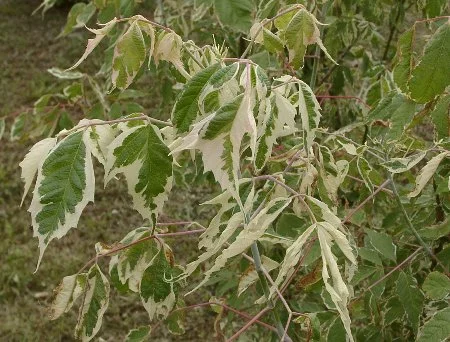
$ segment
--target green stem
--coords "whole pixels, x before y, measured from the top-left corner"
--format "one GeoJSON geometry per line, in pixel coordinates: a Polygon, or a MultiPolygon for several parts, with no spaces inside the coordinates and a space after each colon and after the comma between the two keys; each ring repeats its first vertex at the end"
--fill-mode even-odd
{"type": "Polygon", "coordinates": [[[392,174],[389,174],[389,178],[392,185],[392,189],[396,200],[406,220],[407,225],[419,243],[424,249],[430,257],[438,263],[444,270],[448,275],[448,271],[446,268],[434,254],[429,247],[421,237],[416,229],[413,224],[402,202],[398,191],[393,178],[392,174]]]}

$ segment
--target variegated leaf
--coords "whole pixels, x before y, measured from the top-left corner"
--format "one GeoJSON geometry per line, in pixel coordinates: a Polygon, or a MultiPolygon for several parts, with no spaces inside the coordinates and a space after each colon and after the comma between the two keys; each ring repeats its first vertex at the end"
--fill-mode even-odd
{"type": "Polygon", "coordinates": [[[87,275],[86,293],[81,307],[80,308],[80,312],[77,324],[75,330],[75,336],[83,341],[90,341],[97,334],[101,327],[104,314],[107,308],[109,303],[110,285],[107,279],[101,271],[96,263],[89,271],[87,275]]]}
{"type": "Polygon", "coordinates": [[[39,247],[40,251],[38,267],[45,249],[50,241],[55,238],[60,238],[66,234],[70,228],[76,227],[82,211],[87,203],[94,200],[95,181],[89,139],[89,134],[87,130],[76,132],[61,140],[49,153],[39,168],[32,201],[29,210],[31,214],[34,234],[39,240],[39,247]]]}
{"type": "Polygon", "coordinates": [[[159,130],[156,126],[148,124],[129,128],[128,126],[119,136],[117,136],[110,145],[108,151],[105,179],[105,184],[118,174],[123,172],[128,184],[128,190],[133,199],[134,208],[141,214],[144,219],[149,219],[154,225],[158,214],[161,210],[164,203],[172,186],[172,158],[169,154],[169,150],[163,141],[159,130]]]}

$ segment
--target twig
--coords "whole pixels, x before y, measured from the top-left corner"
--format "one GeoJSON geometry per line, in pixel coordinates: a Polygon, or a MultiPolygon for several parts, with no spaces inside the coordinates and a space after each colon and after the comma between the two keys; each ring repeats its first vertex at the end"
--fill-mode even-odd
{"type": "Polygon", "coordinates": [[[438,263],[446,273],[449,274],[449,272],[445,266],[441,262],[434,254],[428,245],[424,241],[421,237],[418,232],[415,228],[402,202],[396,186],[391,173],[390,172],[389,178],[392,184],[392,188],[395,196],[396,201],[400,208],[406,220],[407,225],[419,243],[424,249],[431,258],[436,261],[437,265],[438,263]]]}
{"type": "Polygon", "coordinates": [[[118,19],[117,22],[127,22],[133,19],[138,21],[145,22],[162,29],[166,31],[167,32],[174,32],[172,29],[161,24],[150,20],[141,16],[139,17],[141,18],[134,18],[130,17],[118,19]]]}
{"type": "Polygon", "coordinates": [[[390,179],[389,179],[384,182],[370,195],[364,200],[346,216],[342,221],[343,224],[347,223],[355,213],[359,211],[360,209],[364,207],[364,205],[368,202],[374,197],[381,191],[382,191],[384,187],[388,185],[391,181],[390,179]]]}
{"type": "Polygon", "coordinates": [[[350,304],[350,305],[358,300],[362,297],[362,295],[369,291],[374,287],[392,275],[392,274],[400,269],[412,260],[423,248],[424,247],[420,247],[413,252],[413,253],[400,263],[393,268],[392,270],[376,281],[368,287],[355,298],[354,298],[350,304]]]}
{"type": "MultiPolygon", "coordinates": [[[[365,182],[361,179],[350,175],[347,175],[347,177],[358,182],[363,183],[365,182]]],[[[389,189],[385,188],[382,188],[381,191],[382,191],[392,196],[393,196],[393,191],[389,189]]],[[[378,189],[381,186],[375,185],[373,185],[374,187],[378,189]]]]}
{"type": "Polygon", "coordinates": [[[206,230],[202,229],[185,231],[169,233],[156,234],[148,236],[125,245],[121,245],[117,247],[112,249],[105,253],[97,255],[89,260],[77,273],[78,275],[85,270],[89,266],[93,263],[97,261],[99,258],[109,256],[116,253],[120,251],[131,247],[135,245],[151,239],[157,239],[167,237],[183,236],[187,235],[203,233],[206,230]]]}
{"type": "Polygon", "coordinates": [[[80,129],[89,127],[94,126],[102,125],[106,125],[125,122],[142,120],[146,120],[150,122],[167,126],[171,126],[173,125],[169,122],[164,121],[152,118],[142,114],[141,116],[137,117],[133,117],[111,120],[94,122],[90,121],[88,123],[76,126],[73,128],[69,130],[63,132],[58,135],[59,137],[63,137],[68,135],[80,129]]]}
{"type": "MultiPolygon", "coordinates": [[[[252,316],[246,313],[233,308],[225,304],[218,302],[203,302],[205,303],[200,303],[191,305],[184,307],[178,308],[172,311],[171,313],[177,312],[180,311],[189,310],[194,308],[201,307],[217,305],[223,307],[223,308],[239,315],[249,320],[252,320],[253,318],[252,316]]],[[[271,325],[257,319],[253,322],[259,324],[277,333],[277,329],[271,325]]]]}
{"type": "Polygon", "coordinates": [[[227,340],[226,342],[230,342],[235,340],[236,339],[244,332],[254,323],[262,316],[271,309],[268,307],[267,307],[262,310],[256,315],[248,322],[238,331],[228,339],[227,340]]]}

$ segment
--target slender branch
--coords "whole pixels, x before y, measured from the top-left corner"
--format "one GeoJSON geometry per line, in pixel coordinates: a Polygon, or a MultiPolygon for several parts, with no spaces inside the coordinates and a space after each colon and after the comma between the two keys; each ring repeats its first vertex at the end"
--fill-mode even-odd
{"type": "MultiPolygon", "coordinates": [[[[188,310],[199,307],[203,307],[217,305],[222,307],[226,310],[228,310],[245,318],[252,321],[253,317],[252,316],[246,313],[233,308],[225,304],[217,302],[203,302],[205,303],[200,303],[191,305],[184,307],[178,308],[172,311],[171,313],[177,312],[180,311],[188,310]]],[[[257,319],[254,322],[275,332],[277,332],[277,329],[271,325],[257,319]]]]}
{"type": "Polygon", "coordinates": [[[359,97],[355,96],[342,96],[324,95],[316,95],[316,98],[323,99],[354,99],[358,102],[364,105],[366,108],[371,109],[371,106],[367,104],[364,100],[359,97]]]}
{"type": "Polygon", "coordinates": [[[354,298],[350,304],[350,305],[358,300],[367,292],[371,290],[371,289],[379,284],[389,277],[394,273],[410,262],[420,251],[422,251],[423,247],[420,247],[413,252],[413,253],[400,263],[397,265],[389,272],[365,289],[357,296],[359,297],[354,298]]]}
{"type": "Polygon", "coordinates": [[[167,32],[174,32],[172,29],[154,21],[152,21],[148,19],[141,16],[139,17],[141,18],[135,18],[129,17],[118,19],[117,22],[127,22],[133,19],[133,20],[137,20],[143,22],[148,23],[152,25],[162,29],[166,31],[167,32]]]}
{"type": "Polygon", "coordinates": [[[226,58],[222,58],[222,61],[227,62],[236,62],[244,64],[247,64],[258,65],[252,61],[248,59],[242,58],[234,58],[228,57],[226,58]]]}
{"type": "MultiPolygon", "coordinates": [[[[347,177],[358,182],[363,183],[365,182],[361,179],[350,175],[347,175],[347,177]]],[[[380,190],[392,196],[393,194],[392,190],[388,189],[384,187],[380,190]]],[[[381,186],[376,185],[372,185],[377,189],[381,186]]]]}
{"type": "Polygon", "coordinates": [[[419,23],[427,22],[431,22],[443,19],[450,19],[450,16],[437,16],[439,17],[429,18],[423,19],[415,21],[414,25],[418,24],[419,23]]]}
{"type": "Polygon", "coordinates": [[[206,230],[202,229],[185,231],[169,233],[156,234],[148,236],[125,245],[120,245],[102,254],[97,255],[89,260],[77,273],[78,275],[85,270],[89,266],[100,258],[112,255],[120,251],[131,247],[135,245],[151,239],[157,239],[167,237],[172,237],[203,233],[206,230]]]}
{"type": "Polygon", "coordinates": [[[391,181],[390,179],[389,179],[384,182],[370,195],[364,200],[346,216],[342,221],[343,224],[348,223],[351,218],[357,212],[364,207],[367,202],[368,202],[373,198],[380,192],[384,189],[383,188],[387,186],[391,181]]]}
{"type": "Polygon", "coordinates": [[[164,121],[149,117],[148,116],[141,113],[141,116],[137,117],[131,117],[119,119],[103,121],[99,121],[95,122],[89,121],[88,123],[76,126],[73,128],[69,130],[61,132],[58,136],[59,137],[63,137],[68,135],[80,129],[89,127],[93,126],[106,125],[133,121],[146,120],[150,122],[167,126],[172,126],[172,123],[164,121]]]}
{"type": "Polygon", "coordinates": [[[430,248],[424,241],[414,226],[401,200],[401,198],[394,181],[392,174],[389,174],[389,177],[392,184],[392,188],[395,196],[396,201],[400,208],[406,221],[407,225],[421,246],[422,246],[429,256],[439,264],[447,274],[449,273],[447,269],[441,262],[434,254],[430,248]]]}
{"type": "Polygon", "coordinates": [[[227,340],[226,342],[230,342],[235,340],[260,318],[262,316],[271,309],[268,307],[267,307],[262,310],[256,315],[246,324],[238,331],[228,339],[227,340]]]}

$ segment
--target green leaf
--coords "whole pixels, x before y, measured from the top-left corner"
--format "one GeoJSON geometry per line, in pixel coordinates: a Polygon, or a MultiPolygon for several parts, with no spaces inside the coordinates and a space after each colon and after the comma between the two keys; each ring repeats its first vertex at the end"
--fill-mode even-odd
{"type": "Polygon", "coordinates": [[[252,24],[253,18],[253,14],[255,10],[255,6],[252,0],[214,0],[214,8],[219,20],[221,25],[229,27],[230,29],[238,31],[243,33],[247,33],[250,28],[252,24]]]}
{"type": "Polygon", "coordinates": [[[172,185],[172,157],[169,155],[170,151],[161,138],[161,135],[157,126],[150,125],[140,126],[125,129],[110,145],[107,160],[105,180],[105,184],[113,178],[119,173],[124,174],[128,184],[128,190],[133,199],[134,208],[145,218],[150,220],[154,223],[159,212],[160,212],[170,190],[172,185]]]}
{"type": "Polygon", "coordinates": [[[320,35],[320,33],[316,25],[313,17],[309,12],[304,9],[301,9],[293,16],[286,28],[284,35],[286,41],[286,45],[289,51],[289,60],[293,67],[296,69],[303,67],[304,59],[304,54],[305,56],[307,46],[316,42],[320,35]]]}
{"type": "Polygon", "coordinates": [[[187,132],[199,113],[199,105],[198,101],[201,93],[207,83],[218,70],[223,72],[224,68],[219,70],[221,64],[217,63],[203,70],[196,74],[187,82],[175,104],[172,114],[172,119],[178,132],[187,132]]]}
{"type": "Polygon", "coordinates": [[[435,225],[428,226],[418,230],[419,235],[424,239],[428,239],[434,241],[449,234],[450,234],[450,221],[448,218],[443,221],[435,225]]]}
{"type": "Polygon", "coordinates": [[[15,117],[15,118],[11,127],[10,132],[10,139],[11,141],[15,141],[19,139],[24,131],[25,123],[27,119],[27,115],[26,113],[22,113],[15,117]]]}
{"type": "Polygon", "coordinates": [[[95,181],[91,154],[87,131],[79,131],[68,136],[59,142],[51,151],[38,169],[37,179],[32,201],[29,209],[32,219],[34,234],[39,240],[39,247],[40,251],[38,267],[45,249],[51,240],[64,236],[72,227],[76,227],[82,211],[87,203],[94,200],[95,181]]]}
{"type": "Polygon", "coordinates": [[[398,41],[396,58],[396,64],[393,70],[393,74],[394,80],[403,93],[408,94],[408,83],[411,76],[411,70],[413,66],[412,51],[412,46],[414,38],[414,30],[415,29],[411,28],[400,36],[398,41]]]}
{"type": "Polygon", "coordinates": [[[68,15],[66,24],[63,30],[59,36],[65,36],[72,32],[74,29],[84,27],[86,24],[94,14],[96,10],[95,4],[91,3],[87,4],[83,3],[77,3],[73,5],[68,15]]]}
{"type": "Polygon", "coordinates": [[[174,311],[171,313],[169,315],[165,320],[166,326],[170,333],[174,335],[180,335],[184,334],[185,330],[183,323],[184,318],[185,314],[185,310],[177,310],[179,311],[174,311]]]}
{"type": "Polygon", "coordinates": [[[425,103],[432,100],[436,96],[442,93],[446,87],[450,84],[450,58],[447,57],[450,55],[450,24],[448,21],[435,32],[425,47],[422,59],[412,72],[411,79],[409,85],[412,98],[419,103],[425,103]]]}
{"type": "Polygon", "coordinates": [[[430,318],[422,327],[417,337],[417,342],[439,342],[447,340],[450,336],[450,323],[449,325],[450,317],[450,307],[448,307],[439,311],[430,318]]]}
{"type": "Polygon", "coordinates": [[[438,139],[445,139],[449,138],[450,134],[450,95],[448,94],[441,97],[430,114],[430,116],[434,124],[438,139]]]}
{"type": "Polygon", "coordinates": [[[75,332],[76,337],[81,339],[83,341],[89,341],[97,334],[101,327],[104,314],[108,306],[109,302],[110,286],[108,281],[96,263],[89,271],[87,275],[86,293],[81,307],[75,332]]]}
{"type": "Polygon", "coordinates": [[[383,166],[390,172],[394,174],[399,173],[405,172],[409,170],[420,162],[426,155],[427,151],[423,151],[404,158],[393,158],[381,164],[383,166]]]}
{"type": "Polygon", "coordinates": [[[5,126],[6,126],[5,122],[5,118],[1,118],[0,121],[0,140],[1,140],[4,134],[5,130],[5,126]]]}
{"type": "Polygon", "coordinates": [[[213,117],[210,121],[204,132],[203,137],[208,140],[212,140],[216,138],[221,134],[230,132],[238,111],[244,98],[244,94],[240,94],[231,102],[226,104],[216,111],[213,117]]]}
{"type": "Polygon", "coordinates": [[[420,318],[423,308],[424,301],[424,297],[417,285],[416,279],[411,275],[401,272],[399,275],[397,282],[397,293],[400,300],[404,309],[409,322],[411,325],[416,335],[419,327],[420,318]]]}
{"type": "Polygon", "coordinates": [[[144,326],[130,330],[125,339],[125,342],[145,342],[149,340],[151,331],[151,327],[149,326],[144,326]]]}
{"type": "Polygon", "coordinates": [[[373,247],[381,256],[389,259],[395,262],[396,260],[396,247],[394,244],[391,236],[384,233],[377,232],[372,230],[366,230],[369,242],[373,247]]]}
{"type": "MultiPolygon", "coordinates": [[[[387,138],[397,140],[405,133],[405,129],[411,122],[416,112],[416,104],[412,101],[402,94],[396,94],[395,92],[391,92],[377,104],[377,105],[368,115],[368,119],[371,121],[380,120],[389,122],[389,128],[386,134],[387,138]]],[[[376,130],[373,126],[372,128],[372,132],[377,135],[383,132],[378,126],[376,130]]]]}
{"type": "Polygon", "coordinates": [[[177,274],[176,270],[171,267],[166,257],[165,248],[160,248],[160,250],[149,267],[145,270],[140,284],[139,291],[142,302],[149,315],[151,321],[155,318],[166,318],[175,305],[176,301],[176,295],[174,290],[177,288],[174,284],[174,278],[177,274]]]}
{"type": "Polygon", "coordinates": [[[264,46],[267,50],[268,51],[274,53],[278,52],[283,51],[284,46],[282,41],[278,36],[274,34],[269,30],[265,28],[263,28],[263,42],[264,46]]]}
{"type": "MultiPolygon", "coordinates": [[[[117,268],[119,280],[124,284],[128,283],[128,286],[131,291],[138,292],[138,288],[145,270],[152,262],[154,258],[159,251],[159,244],[156,243],[154,239],[148,239],[132,246],[121,252],[118,256],[117,268]]],[[[146,228],[139,228],[129,233],[121,242],[121,244],[125,245],[150,236],[150,231],[146,228]]]]}
{"type": "Polygon", "coordinates": [[[146,57],[146,47],[143,34],[138,21],[137,20],[132,23],[127,31],[117,42],[114,50],[111,80],[114,87],[123,90],[127,88],[133,81],[144,62],[146,57]]]}
{"type": "Polygon", "coordinates": [[[422,288],[427,296],[432,299],[436,300],[445,298],[450,292],[450,280],[447,276],[440,272],[434,271],[429,274],[423,283],[422,288]]]}

